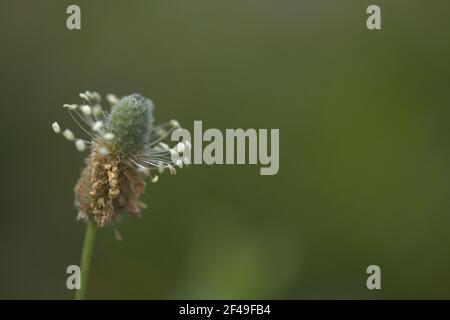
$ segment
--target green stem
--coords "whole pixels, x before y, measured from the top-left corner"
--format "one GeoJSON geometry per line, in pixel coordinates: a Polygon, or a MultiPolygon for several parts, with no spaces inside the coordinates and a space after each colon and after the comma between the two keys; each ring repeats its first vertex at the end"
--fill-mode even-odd
{"type": "Polygon", "coordinates": [[[81,271],[81,285],[80,289],[76,291],[75,300],[83,300],[85,299],[87,283],[92,254],[94,245],[96,227],[95,223],[91,222],[87,226],[84,241],[81,258],[81,263],[80,267],[81,271]]]}

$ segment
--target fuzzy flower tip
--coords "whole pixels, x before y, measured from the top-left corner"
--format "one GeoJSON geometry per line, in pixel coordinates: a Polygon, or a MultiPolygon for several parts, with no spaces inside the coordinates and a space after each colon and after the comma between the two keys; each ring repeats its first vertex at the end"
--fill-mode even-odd
{"type": "Polygon", "coordinates": [[[157,182],[159,178],[155,172],[160,174],[167,170],[172,174],[176,173],[176,163],[172,163],[171,152],[185,150],[177,144],[173,149],[162,141],[169,136],[173,130],[179,128],[179,124],[175,119],[159,125],[154,125],[153,110],[153,102],[137,93],[118,99],[115,95],[109,94],[105,97],[111,106],[110,112],[104,110],[101,104],[101,97],[98,93],[87,91],[79,95],[83,102],[82,104],[67,104],[63,105],[75,122],[91,138],[87,140],[76,138],[72,131],[68,129],[61,131],[60,125],[56,121],[52,125],[53,132],[60,134],[73,143],[78,151],[90,150],[90,155],[86,158],[85,166],[75,187],[75,204],[78,211],[78,218],[87,222],[94,221],[100,227],[113,222],[126,214],[133,216],[140,216],[142,210],[145,206],[139,199],[145,188],[145,177],[150,176],[152,182],[157,182]]]}

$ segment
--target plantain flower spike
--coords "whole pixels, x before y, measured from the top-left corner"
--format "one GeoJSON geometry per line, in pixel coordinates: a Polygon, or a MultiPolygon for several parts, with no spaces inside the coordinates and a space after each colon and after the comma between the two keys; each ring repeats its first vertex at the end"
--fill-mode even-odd
{"type": "Polygon", "coordinates": [[[179,127],[178,121],[174,120],[158,125],[154,125],[152,101],[139,94],[134,94],[118,99],[115,95],[109,94],[105,97],[111,106],[110,112],[104,110],[101,104],[102,97],[96,92],[87,91],[80,94],[83,104],[67,104],[63,106],[82,130],[89,136],[90,140],[78,139],[70,129],[62,131],[60,126],[56,121],[52,125],[52,129],[56,134],[60,134],[69,141],[74,143],[77,150],[81,152],[89,150],[89,154],[85,161],[85,166],[74,189],[75,195],[75,205],[78,211],[77,219],[87,221],[94,221],[99,228],[112,223],[126,215],[141,217],[141,211],[146,205],[139,200],[145,188],[145,177],[150,176],[151,182],[157,182],[160,174],[167,170],[172,174],[176,174],[176,166],[181,168],[184,163],[173,163],[171,155],[174,151],[181,155],[187,149],[191,147],[189,143],[180,148],[180,143],[171,149],[163,140],[179,127]]]}

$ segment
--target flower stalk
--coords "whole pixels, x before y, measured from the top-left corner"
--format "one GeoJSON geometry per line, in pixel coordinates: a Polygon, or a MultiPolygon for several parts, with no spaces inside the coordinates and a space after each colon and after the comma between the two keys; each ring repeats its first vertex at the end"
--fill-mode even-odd
{"type": "Polygon", "coordinates": [[[109,93],[106,98],[111,107],[109,111],[103,109],[101,95],[96,92],[87,91],[78,95],[83,100],[82,104],[64,104],[63,106],[82,131],[90,137],[86,140],[79,138],[69,129],[62,130],[57,121],[52,124],[52,130],[74,144],[79,152],[89,151],[84,167],[74,189],[75,197],[75,206],[78,212],[77,219],[86,222],[87,226],[81,257],[81,287],[76,293],[76,300],[85,299],[96,229],[109,225],[116,229],[116,238],[121,239],[114,224],[124,216],[141,217],[141,211],[147,206],[139,200],[145,189],[147,176],[152,183],[158,182],[160,175],[167,171],[171,174],[176,174],[175,166],[182,168],[184,163],[179,159],[174,160],[174,153],[184,158],[184,151],[190,148],[190,144],[179,142],[172,148],[162,141],[171,135],[173,131],[180,128],[178,121],[174,120],[160,124],[154,124],[153,107],[152,101],[139,94],[133,94],[119,98],[109,93]]]}
{"type": "Polygon", "coordinates": [[[86,296],[87,286],[89,273],[91,262],[94,245],[95,239],[96,226],[94,222],[87,223],[87,225],[81,257],[80,269],[81,273],[81,284],[80,289],[76,291],[75,300],[84,300],[86,296]]]}

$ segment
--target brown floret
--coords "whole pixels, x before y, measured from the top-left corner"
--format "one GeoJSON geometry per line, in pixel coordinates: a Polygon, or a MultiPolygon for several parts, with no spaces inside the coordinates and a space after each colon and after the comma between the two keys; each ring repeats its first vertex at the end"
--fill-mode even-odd
{"type": "Polygon", "coordinates": [[[75,193],[76,205],[83,216],[91,221],[95,221],[99,227],[101,227],[127,213],[133,216],[140,216],[140,211],[146,206],[138,200],[145,188],[145,184],[144,179],[146,175],[128,162],[112,154],[104,156],[94,149],[86,161],[86,167],[82,170],[81,175],[74,189],[75,193]]]}

